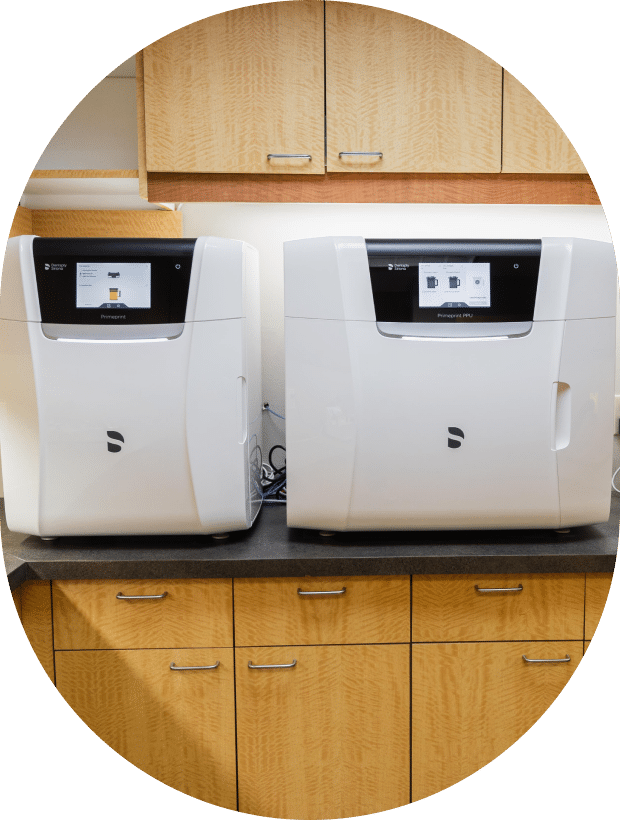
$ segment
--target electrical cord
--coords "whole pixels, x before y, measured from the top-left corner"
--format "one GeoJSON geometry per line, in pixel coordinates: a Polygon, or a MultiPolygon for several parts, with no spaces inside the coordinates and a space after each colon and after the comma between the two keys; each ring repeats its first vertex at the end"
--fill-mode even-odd
{"type": "Polygon", "coordinates": [[[268,456],[268,462],[262,465],[260,493],[264,504],[281,503],[286,503],[286,460],[281,467],[277,467],[274,463],[273,458],[274,453],[278,450],[286,451],[282,445],[275,445],[270,450],[268,456]]]}
{"type": "Polygon", "coordinates": [[[281,415],[270,408],[269,403],[265,402],[263,406],[263,410],[264,410],[279,418],[283,420],[285,420],[285,416],[281,415]]]}

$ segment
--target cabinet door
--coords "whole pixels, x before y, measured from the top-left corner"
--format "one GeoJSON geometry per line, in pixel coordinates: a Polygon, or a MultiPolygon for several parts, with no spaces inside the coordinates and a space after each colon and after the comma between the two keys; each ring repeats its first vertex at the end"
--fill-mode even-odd
{"type": "Polygon", "coordinates": [[[587,170],[566,135],[542,104],[517,80],[505,70],[504,75],[503,132],[503,152],[502,171],[516,173],[569,173],[586,174],[587,170]]]}
{"type": "Polygon", "coordinates": [[[239,810],[250,814],[287,818],[347,817],[386,810],[409,802],[409,645],[368,645],[361,646],[237,648],[236,652],[237,712],[239,785],[239,810]],[[280,668],[252,669],[247,665],[291,664],[294,659],[297,665],[280,668]]]}
{"type": "Polygon", "coordinates": [[[537,642],[515,643],[414,644],[412,648],[412,796],[415,801],[446,788],[478,770],[503,752],[528,730],[553,702],[567,682],[581,659],[583,646],[581,641],[537,642]],[[527,663],[522,655],[532,660],[555,659],[549,663],[527,663]]]}
{"type": "Polygon", "coordinates": [[[379,8],[339,2],[326,2],[326,71],[327,171],[424,172],[499,172],[501,167],[501,118],[502,70],[499,65],[471,46],[446,32],[418,20],[379,8]],[[371,152],[365,156],[342,152],[371,152]]]}
{"type": "Polygon", "coordinates": [[[585,605],[585,639],[591,639],[601,618],[610,589],[613,573],[587,573],[586,578],[585,605]]]}
{"type": "Polygon", "coordinates": [[[91,729],[117,752],[139,768],[168,785],[196,798],[231,809],[236,809],[236,792],[233,649],[211,649],[91,651],[56,651],[57,686],[69,704],[91,729]],[[169,669],[172,662],[177,666],[213,666],[218,660],[220,665],[213,669],[182,671],[169,669]]]}
{"type": "Polygon", "coordinates": [[[144,91],[147,170],[173,172],[324,173],[324,71],[323,4],[315,2],[279,2],[242,8],[210,17],[178,30],[144,49],[144,91]],[[269,158],[268,154],[304,154],[312,158],[269,158]]]}

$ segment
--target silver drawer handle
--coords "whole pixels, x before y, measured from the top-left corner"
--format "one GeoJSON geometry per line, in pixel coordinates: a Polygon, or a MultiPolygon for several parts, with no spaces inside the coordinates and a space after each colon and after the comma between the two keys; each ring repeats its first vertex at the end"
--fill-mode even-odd
{"type": "Polygon", "coordinates": [[[267,160],[270,160],[274,158],[287,158],[304,159],[311,160],[312,156],[308,154],[267,154],[267,160]]]}
{"type": "Polygon", "coordinates": [[[207,666],[188,666],[186,667],[176,666],[173,661],[170,665],[170,669],[173,671],[189,671],[210,670],[218,668],[220,664],[218,660],[215,664],[207,666]]]}
{"type": "Polygon", "coordinates": [[[568,654],[564,658],[546,659],[530,659],[525,654],[521,656],[525,662],[530,663],[566,663],[570,662],[571,658],[568,654]]]}
{"type": "Polygon", "coordinates": [[[250,660],[248,663],[248,667],[251,669],[278,669],[291,668],[295,667],[297,663],[296,658],[289,664],[282,664],[260,665],[254,665],[250,660]]]}
{"type": "Polygon", "coordinates": [[[383,159],[383,153],[379,151],[342,151],[344,152],[339,152],[338,157],[340,158],[344,156],[376,156],[383,159]]]}
{"type": "Polygon", "coordinates": [[[121,591],[115,596],[119,600],[151,600],[164,599],[168,594],[166,590],[162,594],[156,595],[138,595],[130,596],[124,595],[121,591]]]}
{"type": "Polygon", "coordinates": [[[520,584],[516,587],[510,588],[481,588],[477,585],[475,585],[475,591],[481,593],[492,593],[515,592],[519,592],[523,591],[523,586],[524,585],[520,584]]]}
{"type": "Polygon", "coordinates": [[[299,588],[297,590],[297,594],[301,596],[326,596],[343,595],[346,591],[346,587],[344,587],[340,590],[312,591],[305,591],[299,588]]]}

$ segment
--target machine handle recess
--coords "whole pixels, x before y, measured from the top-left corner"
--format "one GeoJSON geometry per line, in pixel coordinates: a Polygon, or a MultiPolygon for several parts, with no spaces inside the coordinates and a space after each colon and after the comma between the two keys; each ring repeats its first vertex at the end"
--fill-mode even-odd
{"type": "Polygon", "coordinates": [[[568,654],[563,658],[539,659],[534,659],[528,658],[525,654],[521,656],[525,662],[530,663],[566,663],[570,662],[571,658],[568,654]]]}
{"type": "Polygon", "coordinates": [[[519,592],[523,592],[523,586],[524,585],[520,584],[516,587],[510,588],[482,588],[477,585],[476,584],[474,588],[476,592],[481,593],[492,593],[519,592]]]}
{"type": "Polygon", "coordinates": [[[258,665],[254,665],[251,660],[248,663],[248,668],[253,669],[280,669],[291,668],[295,667],[297,663],[296,658],[289,664],[280,664],[258,665]]]}
{"type": "Polygon", "coordinates": [[[176,666],[173,661],[170,665],[170,669],[173,671],[191,671],[212,670],[218,668],[220,664],[219,659],[215,664],[206,666],[190,666],[184,667],[180,666],[176,666]]]}
{"type": "Polygon", "coordinates": [[[116,598],[119,600],[123,600],[127,601],[132,600],[159,600],[167,597],[168,593],[169,592],[165,591],[161,594],[155,595],[137,595],[129,596],[125,595],[121,592],[117,593],[116,598]]]}
{"type": "Polygon", "coordinates": [[[329,596],[342,595],[346,593],[346,587],[341,588],[343,589],[337,590],[328,590],[324,591],[320,590],[316,591],[305,591],[299,588],[297,590],[297,594],[300,596],[313,596],[317,597],[322,596],[329,596]]]}

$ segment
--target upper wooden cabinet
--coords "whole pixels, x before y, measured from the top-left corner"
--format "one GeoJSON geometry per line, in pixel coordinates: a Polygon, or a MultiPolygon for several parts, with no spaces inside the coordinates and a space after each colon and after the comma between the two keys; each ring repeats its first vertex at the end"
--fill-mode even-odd
{"type": "Polygon", "coordinates": [[[471,46],[450,34],[416,19],[378,8],[330,1],[326,5],[326,75],[327,171],[423,172],[448,173],[500,172],[501,168],[501,132],[502,70],[499,65],[471,46]],[[366,156],[353,152],[369,152],[366,156]]]}
{"type": "Polygon", "coordinates": [[[323,4],[314,0],[299,2],[281,2],[247,7],[213,16],[176,31],[144,49],[144,96],[147,170],[168,172],[287,173],[324,173],[324,49],[323,4]],[[268,154],[303,154],[312,158],[269,158],[268,154]]]}
{"type": "Polygon", "coordinates": [[[502,170],[507,173],[571,173],[584,174],[588,172],[566,135],[539,101],[514,77],[505,70],[504,75],[503,141],[503,157],[502,170]]]}

